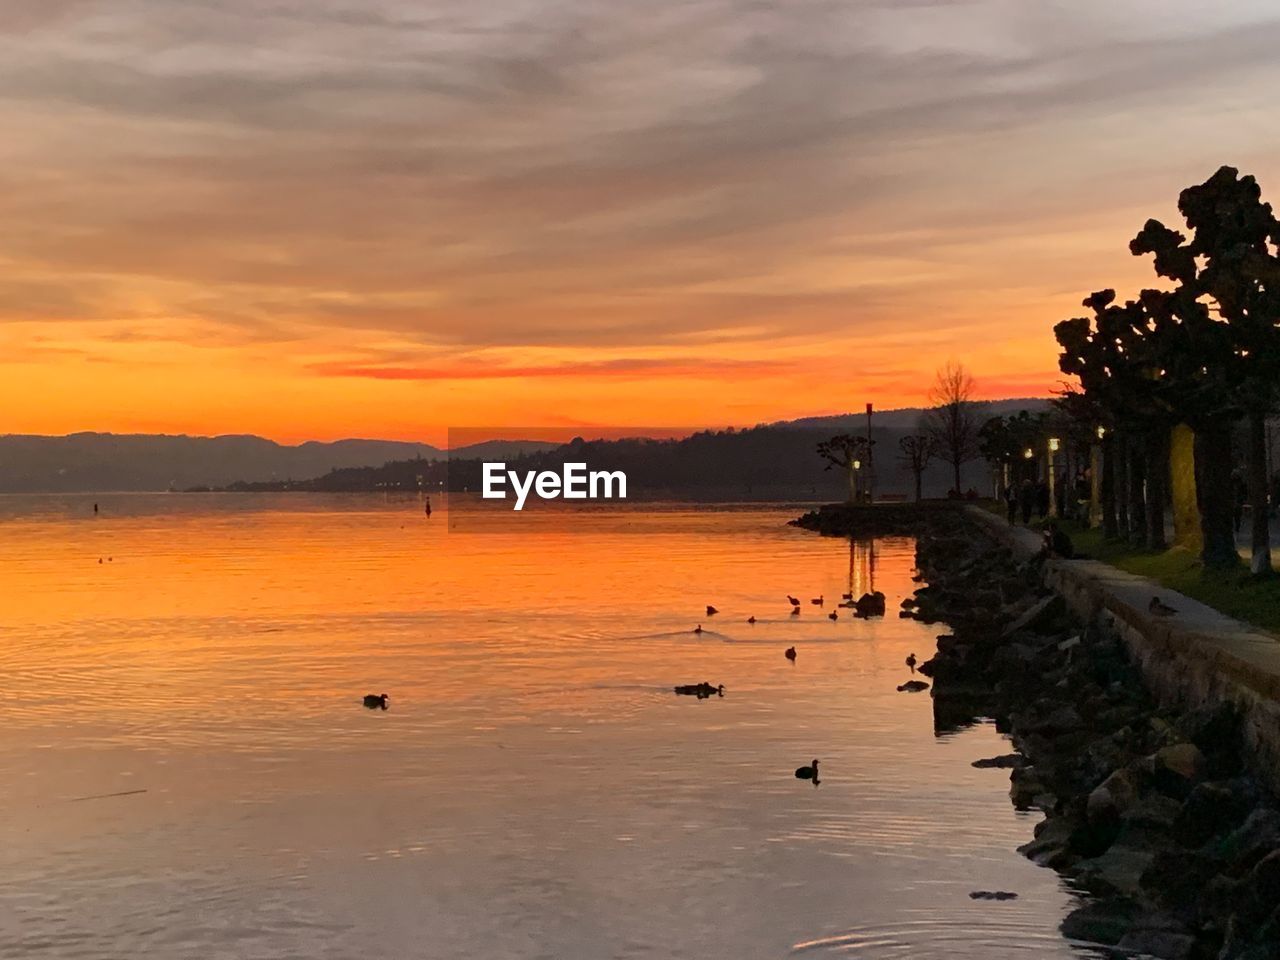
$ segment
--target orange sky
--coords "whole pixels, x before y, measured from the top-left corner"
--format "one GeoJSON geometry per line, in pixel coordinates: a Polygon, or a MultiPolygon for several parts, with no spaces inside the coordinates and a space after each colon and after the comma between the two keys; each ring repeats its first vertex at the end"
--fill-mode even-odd
{"type": "Polygon", "coordinates": [[[923,402],[934,368],[951,358],[970,366],[984,396],[1047,395],[1058,381],[1051,323],[1078,312],[1081,295],[1104,285],[1131,294],[1154,277],[1126,246],[1148,215],[1174,222],[1177,191],[1230,162],[1278,190],[1273,93],[1280,88],[1280,10],[1261,0],[1210,5],[1179,0],[1037,4],[1000,0],[906,3],[883,0],[660,0],[642,5],[592,0],[438,0],[429,5],[403,0],[128,0],[10,0],[0,17],[0,237],[0,432],[254,432],[284,441],[361,436],[442,441],[451,424],[728,424],[923,402]]]}

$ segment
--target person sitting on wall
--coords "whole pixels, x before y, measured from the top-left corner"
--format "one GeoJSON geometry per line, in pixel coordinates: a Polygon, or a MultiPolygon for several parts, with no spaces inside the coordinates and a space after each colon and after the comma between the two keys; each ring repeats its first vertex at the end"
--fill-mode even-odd
{"type": "Polygon", "coordinates": [[[1003,496],[1006,506],[1008,523],[1011,525],[1016,524],[1019,501],[1018,488],[1011,482],[1004,489],[1003,496]]]}

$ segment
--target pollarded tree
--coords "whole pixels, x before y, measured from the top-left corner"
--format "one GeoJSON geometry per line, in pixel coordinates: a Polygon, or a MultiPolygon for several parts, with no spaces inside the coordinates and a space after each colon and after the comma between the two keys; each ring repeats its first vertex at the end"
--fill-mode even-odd
{"type": "Polygon", "coordinates": [[[1269,204],[1263,203],[1256,179],[1225,165],[1204,183],[1183,190],[1178,206],[1194,236],[1186,247],[1199,268],[1192,287],[1197,293],[1209,296],[1230,329],[1236,371],[1237,395],[1247,420],[1245,449],[1249,495],[1252,511],[1252,573],[1271,574],[1268,520],[1266,457],[1266,419],[1276,399],[1280,365],[1280,259],[1275,252],[1280,244],[1280,226],[1269,204]]]}
{"type": "Polygon", "coordinates": [[[1129,245],[1134,255],[1153,254],[1156,273],[1178,283],[1174,291],[1143,291],[1146,308],[1153,320],[1160,346],[1158,357],[1170,403],[1195,431],[1195,463],[1203,542],[1202,557],[1206,568],[1229,569],[1239,564],[1234,541],[1231,440],[1232,426],[1259,397],[1258,374],[1267,368],[1268,358],[1250,356],[1253,349],[1267,341],[1250,323],[1240,303],[1266,304],[1265,290],[1255,296],[1241,291],[1226,274],[1208,272],[1213,256],[1229,259],[1227,238],[1235,235],[1235,228],[1223,228],[1222,220],[1249,220],[1244,199],[1229,187],[1237,182],[1232,168],[1224,168],[1205,184],[1183,191],[1179,205],[1191,226],[1206,237],[1191,239],[1151,219],[1129,245]],[[1245,318],[1231,323],[1231,315],[1245,318]]]}
{"type": "Polygon", "coordinates": [[[922,498],[922,474],[935,453],[933,440],[929,437],[924,435],[907,435],[899,439],[899,446],[902,453],[900,458],[909,468],[913,474],[915,490],[915,498],[918,503],[922,498]]]}
{"type": "Polygon", "coordinates": [[[979,431],[984,420],[983,405],[973,398],[974,380],[962,365],[949,362],[937,371],[935,382],[930,394],[932,408],[926,412],[922,420],[926,435],[934,441],[936,456],[953,467],[953,489],[957,495],[962,494],[961,471],[963,464],[979,458],[979,431]]]}
{"type": "Polygon", "coordinates": [[[838,466],[848,472],[849,494],[849,502],[854,502],[858,497],[857,482],[857,473],[861,463],[866,461],[870,443],[866,437],[841,433],[817,444],[816,452],[827,462],[826,471],[838,466]]]}

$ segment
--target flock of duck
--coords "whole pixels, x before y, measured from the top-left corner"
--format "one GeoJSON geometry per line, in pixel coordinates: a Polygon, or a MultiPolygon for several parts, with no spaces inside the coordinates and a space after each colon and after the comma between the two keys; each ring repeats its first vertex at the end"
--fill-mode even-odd
{"type": "MultiPolygon", "coordinates": [[[[855,618],[883,617],[885,612],[885,595],[879,591],[864,594],[856,600],[851,593],[843,593],[839,607],[852,609],[855,618]]],[[[724,686],[705,682],[674,686],[674,694],[704,699],[724,696],[724,686]]],[[[794,774],[795,778],[813,782],[815,786],[820,783],[818,769],[820,760],[815,758],[811,764],[797,768],[794,774]]],[[[896,689],[904,692],[928,689],[928,684],[919,680],[911,680],[896,689]]],[[[800,616],[802,604],[800,599],[788,594],[787,599],[791,606],[791,616],[800,616]]],[[[904,661],[914,676],[918,659],[913,651],[904,661]]],[[[785,659],[794,664],[797,658],[796,646],[789,646],[784,652],[785,659]]],[[[825,595],[820,595],[809,600],[811,605],[821,607],[825,606],[825,595]]],[[[705,608],[707,617],[716,616],[720,611],[714,605],[708,604],[705,608]]],[[[832,610],[826,616],[833,621],[838,620],[838,611],[832,610]]],[[[698,624],[692,632],[697,636],[704,632],[703,625],[698,624]]],[[[752,626],[757,622],[753,614],[745,621],[752,626]]]]}

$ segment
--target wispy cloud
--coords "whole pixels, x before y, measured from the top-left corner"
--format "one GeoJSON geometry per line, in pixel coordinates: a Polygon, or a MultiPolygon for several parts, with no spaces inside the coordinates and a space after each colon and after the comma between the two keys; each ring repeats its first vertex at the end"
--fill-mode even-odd
{"type": "Polygon", "coordinates": [[[979,374],[1022,376],[989,360],[974,331],[996,327],[1003,336],[1044,345],[1040,378],[1052,382],[1052,350],[1042,331],[1087,288],[1136,275],[1123,243],[1146,215],[1168,215],[1178,189],[1226,161],[1243,165],[1280,191],[1270,119],[1280,78],[1280,10],[1263,0],[1208,5],[1196,0],[1083,0],[1069,5],[1003,0],[656,0],[642,5],[596,0],[139,0],[9,0],[0,18],[0,204],[0,323],[65,325],[67,338],[162,326],[175,340],[255,351],[275,342],[283,359],[321,379],[509,379],[432,362],[313,364],[311,340],[357,357],[368,338],[392,337],[431,351],[574,349],[598,354],[572,369],[515,361],[503,368],[526,378],[674,376],[680,364],[637,365],[616,355],[686,351],[694,368],[730,379],[758,368],[717,361],[726,343],[738,358],[769,357],[779,344],[816,355],[912,330],[937,330],[949,355],[969,337],[979,374]]]}

